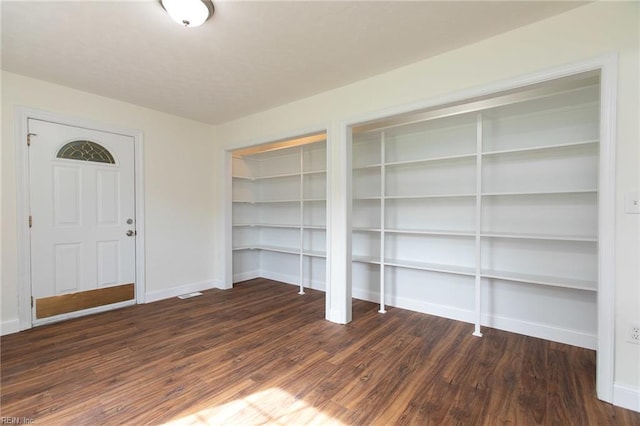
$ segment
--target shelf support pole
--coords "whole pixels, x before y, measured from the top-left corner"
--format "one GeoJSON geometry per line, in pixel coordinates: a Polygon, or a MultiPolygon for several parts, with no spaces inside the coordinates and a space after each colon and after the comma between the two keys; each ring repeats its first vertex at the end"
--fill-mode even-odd
{"type": "Polygon", "coordinates": [[[300,213],[299,222],[300,226],[299,261],[299,290],[298,294],[303,295],[305,294],[304,287],[304,172],[304,147],[302,144],[299,151],[300,156],[299,160],[300,174],[300,213]]]}
{"type": "Polygon", "coordinates": [[[386,157],[385,153],[386,149],[385,138],[385,132],[381,132],[380,147],[380,161],[381,165],[380,188],[380,266],[380,306],[379,313],[386,313],[385,298],[385,201],[386,171],[385,167],[386,157]]]}
{"type": "Polygon", "coordinates": [[[483,121],[482,114],[478,112],[476,120],[476,194],[475,249],[475,322],[473,336],[482,337],[481,328],[481,237],[482,213],[482,205],[481,201],[482,189],[482,163],[483,141],[483,121]]]}

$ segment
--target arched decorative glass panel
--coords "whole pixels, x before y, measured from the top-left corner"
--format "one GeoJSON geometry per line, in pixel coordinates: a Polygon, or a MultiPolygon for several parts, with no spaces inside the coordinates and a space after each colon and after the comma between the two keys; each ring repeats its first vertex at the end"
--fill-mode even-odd
{"type": "Polygon", "coordinates": [[[108,150],[102,146],[94,142],[85,140],[77,140],[68,143],[61,147],[56,156],[57,158],[104,163],[111,164],[115,164],[114,158],[108,150]]]}

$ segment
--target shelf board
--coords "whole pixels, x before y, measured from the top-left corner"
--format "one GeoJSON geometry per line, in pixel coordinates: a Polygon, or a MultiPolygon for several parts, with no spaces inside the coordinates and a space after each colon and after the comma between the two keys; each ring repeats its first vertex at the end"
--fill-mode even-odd
{"type": "Polygon", "coordinates": [[[597,194],[598,190],[596,188],[592,189],[584,189],[568,190],[546,191],[532,191],[510,192],[486,192],[482,193],[482,196],[490,197],[497,196],[514,196],[547,195],[577,194],[597,194]]]}
{"type": "Polygon", "coordinates": [[[259,224],[255,225],[258,227],[269,228],[276,228],[295,229],[300,229],[300,225],[292,224],[259,224]]]}
{"type": "Polygon", "coordinates": [[[300,199],[284,199],[280,200],[259,200],[252,203],[261,204],[266,204],[285,203],[300,203],[300,199]]]}
{"type": "Polygon", "coordinates": [[[597,236],[564,235],[550,234],[535,234],[513,233],[485,232],[483,232],[479,235],[484,238],[495,238],[518,239],[543,240],[563,241],[584,242],[597,242],[597,236]]]}
{"type": "Polygon", "coordinates": [[[255,249],[268,251],[275,252],[290,254],[294,254],[298,255],[300,254],[300,250],[296,248],[290,247],[273,246],[269,245],[257,245],[256,244],[255,249]]]}
{"type": "MultiPolygon", "coordinates": [[[[526,283],[531,284],[580,290],[585,291],[596,292],[597,283],[595,281],[581,280],[568,278],[544,276],[529,274],[525,274],[502,271],[484,270],[480,273],[482,278],[487,278],[526,283]]],[[[475,268],[451,265],[429,263],[405,260],[391,259],[386,259],[384,263],[387,266],[415,269],[436,272],[449,273],[468,276],[475,276],[475,268]]],[[[362,263],[366,263],[380,265],[380,259],[376,257],[368,256],[352,256],[352,261],[362,263]]]]}
{"type": "Polygon", "coordinates": [[[304,230],[305,229],[316,230],[326,230],[326,225],[303,225],[304,230]]]}
{"type": "Polygon", "coordinates": [[[272,175],[260,176],[255,177],[234,175],[232,178],[236,179],[256,181],[263,180],[282,178],[291,177],[298,177],[302,175],[326,174],[326,170],[311,170],[309,171],[297,172],[277,174],[272,175]]]}
{"type": "MultiPolygon", "coordinates": [[[[407,260],[387,259],[383,262],[385,266],[399,267],[403,268],[423,270],[425,271],[449,273],[468,276],[475,276],[475,268],[450,265],[427,263],[407,260]]],[[[352,261],[362,263],[366,263],[380,265],[380,258],[368,256],[352,256],[352,261]]]]}
{"type": "MultiPolygon", "coordinates": [[[[249,227],[250,228],[279,228],[296,229],[300,229],[302,226],[294,224],[270,223],[234,223],[232,226],[235,228],[249,227]]],[[[323,229],[327,229],[326,225],[303,225],[302,228],[307,229],[317,229],[321,230],[323,229]]]]}
{"type": "Polygon", "coordinates": [[[557,287],[595,292],[597,291],[597,282],[595,281],[582,280],[559,277],[544,276],[503,271],[489,270],[481,270],[481,277],[533,284],[546,286],[557,287]]]}
{"type": "Polygon", "coordinates": [[[291,203],[310,202],[326,202],[326,198],[306,198],[304,199],[292,199],[270,200],[232,200],[233,203],[260,204],[284,203],[291,203]]]}
{"type": "Polygon", "coordinates": [[[451,236],[462,237],[475,237],[475,232],[471,231],[440,230],[413,229],[385,229],[386,233],[402,234],[425,235],[451,236]]]}
{"type": "Polygon", "coordinates": [[[582,146],[594,144],[598,144],[598,140],[585,140],[587,141],[582,141],[559,144],[553,145],[543,146],[539,146],[520,148],[507,149],[503,150],[498,150],[483,152],[482,155],[485,156],[498,155],[516,153],[535,151],[548,150],[558,149],[577,146],[582,146]]]}
{"type": "Polygon", "coordinates": [[[232,248],[232,251],[241,251],[252,250],[256,250],[257,248],[253,246],[237,246],[232,248]]]}
{"type": "MultiPolygon", "coordinates": [[[[295,229],[299,229],[302,227],[297,224],[281,224],[259,223],[237,223],[231,225],[234,227],[244,227],[267,228],[276,228],[295,229]]],[[[327,225],[303,225],[302,228],[306,229],[315,230],[325,230],[327,225]]]]}
{"type": "Polygon", "coordinates": [[[361,170],[373,168],[380,168],[381,166],[380,162],[375,164],[366,165],[353,167],[352,166],[352,170],[361,170]]]}
{"type": "MultiPolygon", "coordinates": [[[[297,255],[300,255],[300,250],[295,248],[289,247],[285,247],[265,245],[253,245],[249,246],[241,246],[233,247],[232,251],[255,250],[261,250],[281,253],[297,255]]],[[[304,256],[326,258],[326,253],[322,251],[310,250],[306,250],[302,253],[304,256]]]]}
{"type": "Polygon", "coordinates": [[[446,194],[436,194],[414,195],[386,195],[384,198],[388,200],[392,200],[396,199],[400,200],[405,199],[417,199],[440,198],[459,198],[470,197],[474,197],[477,195],[474,193],[462,193],[450,194],[444,193],[446,194]]]}
{"type": "Polygon", "coordinates": [[[414,261],[393,259],[385,259],[385,265],[389,266],[398,267],[436,272],[450,273],[454,274],[470,276],[475,276],[475,268],[452,265],[438,264],[414,261]]]}
{"type": "Polygon", "coordinates": [[[390,167],[417,164],[431,162],[448,161],[452,160],[472,158],[476,158],[477,154],[475,153],[461,154],[453,155],[437,157],[426,158],[398,161],[390,162],[386,162],[385,165],[390,167]]]}
{"type": "Polygon", "coordinates": [[[353,200],[355,201],[359,201],[376,200],[381,200],[381,197],[379,196],[370,196],[368,197],[354,197],[353,200]]]}
{"type": "Polygon", "coordinates": [[[234,224],[231,226],[236,227],[245,227],[268,228],[280,228],[295,229],[299,229],[301,225],[291,224],[279,224],[257,223],[245,223],[243,224],[234,224]]]}
{"type": "MultiPolygon", "coordinates": [[[[435,194],[413,195],[385,195],[384,200],[417,200],[433,198],[463,198],[476,197],[476,193],[466,192],[465,193],[449,194],[435,194]]],[[[370,197],[354,197],[353,201],[382,200],[382,197],[378,195],[374,195],[370,197]]]]}
{"type": "Polygon", "coordinates": [[[312,257],[325,258],[326,258],[326,253],[323,251],[309,250],[305,250],[303,253],[304,256],[312,257]]]}
{"type": "Polygon", "coordinates": [[[379,228],[361,227],[352,227],[352,231],[355,232],[381,232],[381,229],[379,228]]]}
{"type": "Polygon", "coordinates": [[[380,258],[373,257],[369,256],[352,256],[352,261],[362,263],[376,264],[380,265],[380,258]]]}
{"type": "Polygon", "coordinates": [[[291,177],[299,177],[301,173],[301,172],[297,171],[299,172],[284,173],[271,175],[261,176],[255,177],[254,180],[262,180],[273,179],[291,177]]]}

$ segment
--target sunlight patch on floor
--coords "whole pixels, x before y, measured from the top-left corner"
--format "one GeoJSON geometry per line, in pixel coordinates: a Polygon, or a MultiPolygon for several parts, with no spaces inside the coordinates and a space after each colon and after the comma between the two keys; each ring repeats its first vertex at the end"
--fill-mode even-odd
{"type": "Polygon", "coordinates": [[[165,423],[165,426],[219,425],[223,424],[244,425],[329,425],[342,426],[342,423],[303,401],[278,388],[271,388],[266,390],[254,393],[244,398],[238,399],[225,404],[201,410],[196,413],[165,423]]]}

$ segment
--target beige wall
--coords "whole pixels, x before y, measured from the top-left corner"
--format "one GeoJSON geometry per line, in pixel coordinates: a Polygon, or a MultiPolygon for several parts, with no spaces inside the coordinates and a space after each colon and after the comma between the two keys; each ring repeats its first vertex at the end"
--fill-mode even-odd
{"type": "Polygon", "coordinates": [[[17,301],[16,194],[14,119],[14,106],[23,106],[115,126],[139,130],[144,133],[144,164],[146,191],[145,207],[146,257],[146,294],[158,294],[173,287],[212,281],[214,252],[213,248],[214,186],[216,171],[212,164],[214,156],[213,129],[208,125],[41,81],[2,72],[2,101],[1,182],[2,194],[1,217],[1,320],[4,325],[18,319],[17,301]]]}
{"type": "MultiPolygon", "coordinates": [[[[616,194],[616,317],[615,382],[640,387],[640,347],[625,341],[630,321],[640,322],[640,215],[623,214],[623,202],[626,191],[640,188],[640,138],[638,124],[639,110],[639,57],[638,52],[640,12],[638,2],[601,2],[578,8],[553,18],[387,73],[267,111],[218,126],[216,138],[223,147],[236,147],[313,128],[324,123],[336,129],[336,123],[379,111],[489,85],[493,83],[590,59],[615,52],[619,53],[616,194]]],[[[217,259],[221,259],[224,241],[217,239],[217,259]]],[[[220,147],[217,152],[219,161],[223,151],[220,147]]]]}

